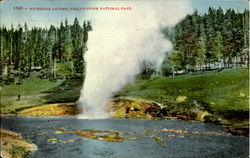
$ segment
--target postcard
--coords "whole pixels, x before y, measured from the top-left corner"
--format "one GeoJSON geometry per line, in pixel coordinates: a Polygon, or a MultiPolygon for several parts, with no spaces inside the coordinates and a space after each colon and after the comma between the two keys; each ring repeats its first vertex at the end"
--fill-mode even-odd
{"type": "Polygon", "coordinates": [[[230,0],[73,0],[0,0],[0,28],[1,36],[0,80],[1,158],[53,158],[57,157],[66,158],[166,158],[191,158],[195,157],[242,158],[249,157],[249,1],[245,0],[234,1],[230,0]]]}

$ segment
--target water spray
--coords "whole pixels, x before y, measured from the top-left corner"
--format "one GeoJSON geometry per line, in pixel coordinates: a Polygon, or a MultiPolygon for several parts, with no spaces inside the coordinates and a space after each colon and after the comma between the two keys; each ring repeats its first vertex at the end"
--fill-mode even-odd
{"type": "Polygon", "coordinates": [[[139,1],[135,2],[127,1],[113,1],[111,2],[99,2],[99,6],[107,6],[112,7],[127,6],[132,8],[132,10],[126,11],[112,10],[100,11],[91,17],[93,29],[89,34],[88,45],[88,50],[84,56],[86,63],[86,76],[80,98],[79,102],[83,110],[83,116],[89,118],[101,118],[108,117],[108,113],[106,111],[106,104],[113,94],[123,88],[126,84],[134,79],[136,75],[140,72],[144,62],[150,63],[155,69],[160,67],[165,57],[165,54],[172,49],[172,45],[170,41],[164,37],[163,33],[160,31],[163,27],[176,25],[187,13],[187,4],[182,1],[177,2],[169,1],[158,1],[154,2],[150,1],[139,1]]]}

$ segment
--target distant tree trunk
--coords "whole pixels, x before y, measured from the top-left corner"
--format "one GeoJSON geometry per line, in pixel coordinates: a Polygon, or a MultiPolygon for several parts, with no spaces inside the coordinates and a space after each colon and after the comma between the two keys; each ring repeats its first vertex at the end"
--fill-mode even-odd
{"type": "Polygon", "coordinates": [[[244,56],[240,56],[240,61],[239,65],[242,66],[244,63],[244,56]]]}
{"type": "Polygon", "coordinates": [[[247,37],[246,33],[246,29],[245,18],[245,13],[243,13],[243,18],[242,16],[243,20],[242,18],[243,24],[243,30],[244,42],[244,46],[246,49],[247,43],[247,38],[245,37],[247,37]]]}
{"type": "MultiPolygon", "coordinates": [[[[53,76],[55,80],[56,78],[56,58],[58,54],[58,47],[59,47],[56,43],[56,49],[54,53],[55,53],[54,55],[54,59],[53,63],[54,61],[53,66],[53,71],[54,69],[53,74],[54,72],[53,76]]],[[[57,41],[57,36],[58,38],[57,33],[57,28],[56,30],[56,34],[55,41],[57,41]]]]}
{"type": "Polygon", "coordinates": [[[56,78],[56,70],[57,72],[56,67],[56,58],[54,58],[54,65],[53,63],[54,67],[54,73],[53,76],[55,80],[56,78]]]}
{"type": "Polygon", "coordinates": [[[71,73],[74,74],[74,64],[72,60],[71,63],[71,73]]]}
{"type": "MultiPolygon", "coordinates": [[[[243,18],[242,16],[243,20],[242,18],[243,24],[243,29],[244,43],[244,47],[246,50],[247,46],[247,41],[248,43],[247,38],[247,30],[246,23],[245,18],[246,20],[245,13],[243,13],[243,18]]],[[[247,52],[245,56],[244,54],[243,61],[247,67],[249,66],[248,61],[249,63],[249,59],[247,54],[248,54],[247,52]]],[[[244,53],[245,55],[245,50],[244,53]]]]}
{"type": "Polygon", "coordinates": [[[12,63],[13,65],[12,60],[13,56],[12,43],[12,36],[11,38],[11,52],[10,59],[11,65],[10,63],[11,67],[11,72],[12,70],[12,63]]]}
{"type": "Polygon", "coordinates": [[[227,66],[227,64],[225,59],[224,58],[223,62],[224,70],[227,66]]]}
{"type": "Polygon", "coordinates": [[[244,60],[243,62],[246,67],[248,66],[248,57],[246,56],[245,55],[244,60]]]}
{"type": "Polygon", "coordinates": [[[50,50],[49,55],[49,61],[50,69],[50,73],[53,74],[53,66],[52,62],[53,64],[52,57],[52,50],[50,50]]]}
{"type": "Polygon", "coordinates": [[[8,68],[7,64],[4,65],[3,74],[4,76],[8,76],[8,68]]]}
{"type": "Polygon", "coordinates": [[[245,63],[246,67],[249,67],[249,58],[247,54],[245,57],[245,63]]]}
{"type": "Polygon", "coordinates": [[[219,70],[221,66],[220,65],[220,59],[219,57],[217,63],[218,61],[218,68],[219,70]]]}
{"type": "Polygon", "coordinates": [[[175,74],[175,67],[176,66],[172,65],[172,75],[174,78],[175,74]]]}
{"type": "Polygon", "coordinates": [[[28,77],[30,76],[31,68],[32,65],[31,56],[29,56],[29,64],[28,77]]]}
{"type": "Polygon", "coordinates": [[[236,55],[233,60],[233,65],[235,68],[236,64],[236,55]]]}
{"type": "Polygon", "coordinates": [[[0,61],[1,65],[1,73],[3,74],[5,67],[5,63],[2,57],[3,51],[3,40],[1,40],[1,55],[0,53],[1,57],[0,61]],[[3,61],[2,62],[2,60],[3,60],[3,61]]]}

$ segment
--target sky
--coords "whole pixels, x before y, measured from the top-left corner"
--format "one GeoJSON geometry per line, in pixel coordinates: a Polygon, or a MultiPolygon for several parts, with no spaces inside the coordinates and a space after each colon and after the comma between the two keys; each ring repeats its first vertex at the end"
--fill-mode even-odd
{"type": "MultiPolygon", "coordinates": [[[[48,0],[20,0],[16,1],[10,0],[5,0],[0,3],[0,25],[3,26],[3,25],[9,28],[12,23],[14,27],[17,27],[19,23],[23,25],[25,21],[28,24],[29,28],[34,27],[45,27],[49,28],[51,24],[56,25],[54,26],[59,26],[61,21],[65,21],[66,17],[70,25],[73,23],[75,17],[77,17],[80,23],[83,23],[84,20],[91,20],[100,13],[96,11],[90,10],[92,11],[71,11],[70,8],[73,7],[81,8],[88,7],[98,7],[96,6],[103,7],[112,6],[111,4],[115,1],[119,4],[118,0],[110,0],[106,1],[102,0],[85,0],[81,1],[77,0],[63,0],[65,1],[57,0],[50,1],[48,0]],[[70,10],[64,11],[31,11],[28,9],[33,7],[39,7],[48,8],[46,7],[53,8],[66,7],[70,10]],[[14,6],[22,6],[24,10],[14,10],[14,6]]],[[[200,14],[205,14],[210,6],[216,8],[220,7],[224,10],[231,8],[235,9],[237,11],[241,12],[245,9],[249,9],[249,2],[246,0],[183,0],[183,1],[188,2],[189,8],[191,13],[196,8],[200,14]]],[[[145,4],[146,3],[151,0],[144,0],[145,4]]],[[[176,0],[180,2],[182,6],[182,0],[176,0]]],[[[123,0],[123,5],[125,1],[123,0]]],[[[130,0],[126,0],[129,2],[130,0]]]]}

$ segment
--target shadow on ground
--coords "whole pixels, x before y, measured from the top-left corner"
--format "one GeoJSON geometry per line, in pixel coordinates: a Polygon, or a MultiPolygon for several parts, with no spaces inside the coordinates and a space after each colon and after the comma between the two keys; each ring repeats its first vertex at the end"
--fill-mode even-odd
{"type": "Polygon", "coordinates": [[[56,87],[49,90],[42,92],[46,94],[47,95],[43,96],[43,99],[47,100],[46,101],[45,103],[51,104],[52,103],[69,103],[76,102],[78,99],[80,95],[80,92],[82,88],[83,80],[81,79],[68,79],[63,82],[63,83],[56,87]]]}

